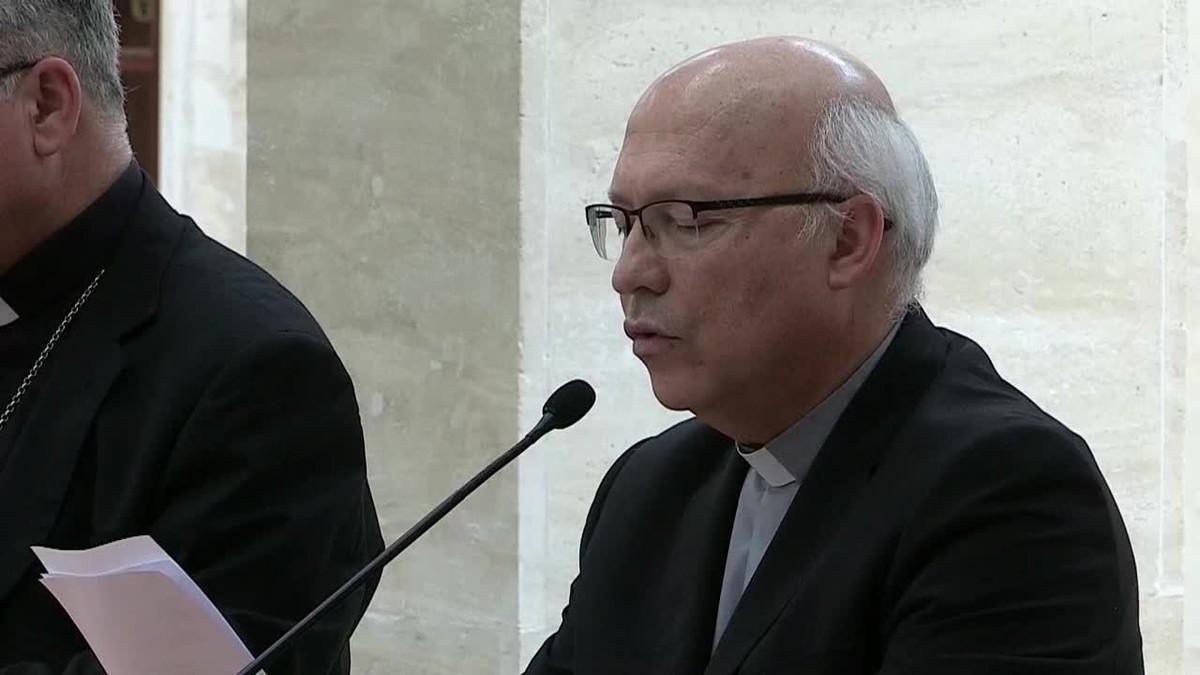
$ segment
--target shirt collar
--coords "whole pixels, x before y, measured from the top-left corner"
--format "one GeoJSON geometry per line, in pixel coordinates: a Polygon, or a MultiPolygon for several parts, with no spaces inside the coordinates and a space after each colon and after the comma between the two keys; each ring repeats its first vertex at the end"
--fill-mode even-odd
{"type": "Polygon", "coordinates": [[[15,311],[0,297],[0,328],[14,322],[19,318],[15,311]]]}
{"type": "Polygon", "coordinates": [[[144,176],[136,162],[131,162],[108,190],[79,215],[22,259],[6,273],[0,276],[0,327],[55,305],[59,300],[84,288],[106,263],[117,243],[125,217],[140,198],[144,185],[144,176]]]}
{"type": "Polygon", "coordinates": [[[760,448],[753,448],[738,444],[737,451],[771,487],[781,487],[803,480],[811,465],[834,426],[893,340],[900,326],[896,323],[875,350],[849,377],[846,381],[817,406],[773,441],[760,448]]]}

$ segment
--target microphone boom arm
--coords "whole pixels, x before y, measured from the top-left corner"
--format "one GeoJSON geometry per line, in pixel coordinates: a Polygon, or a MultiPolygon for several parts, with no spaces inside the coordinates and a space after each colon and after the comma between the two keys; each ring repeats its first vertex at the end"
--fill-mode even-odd
{"type": "Polygon", "coordinates": [[[294,635],[301,633],[325,615],[331,609],[362,584],[367,577],[381,569],[394,559],[480,486],[529,447],[554,428],[554,414],[547,412],[528,434],[518,443],[494,460],[486,467],[444,500],[352,577],[250,663],[240,670],[237,675],[252,675],[258,672],[281,652],[294,635]]]}

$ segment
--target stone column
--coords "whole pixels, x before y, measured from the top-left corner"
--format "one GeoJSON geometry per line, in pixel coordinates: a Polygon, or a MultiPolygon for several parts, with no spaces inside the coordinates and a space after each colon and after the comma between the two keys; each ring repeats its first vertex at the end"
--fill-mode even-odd
{"type": "MultiPolygon", "coordinates": [[[[428,2],[290,0],[250,3],[248,25],[248,253],[297,293],[327,329],[356,382],[368,442],[370,477],[387,539],[391,540],[517,437],[519,220],[519,3],[515,0],[428,2]]],[[[391,566],[354,640],[355,673],[516,673],[517,499],[515,470],[499,475],[391,566]]]]}

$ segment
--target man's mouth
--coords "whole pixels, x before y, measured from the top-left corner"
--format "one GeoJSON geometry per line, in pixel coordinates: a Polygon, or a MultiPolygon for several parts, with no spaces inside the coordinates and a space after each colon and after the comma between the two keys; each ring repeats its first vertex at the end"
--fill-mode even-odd
{"type": "Polygon", "coordinates": [[[634,354],[640,358],[644,358],[661,354],[669,350],[678,339],[651,322],[645,321],[626,321],[624,327],[626,335],[631,340],[634,354]]]}

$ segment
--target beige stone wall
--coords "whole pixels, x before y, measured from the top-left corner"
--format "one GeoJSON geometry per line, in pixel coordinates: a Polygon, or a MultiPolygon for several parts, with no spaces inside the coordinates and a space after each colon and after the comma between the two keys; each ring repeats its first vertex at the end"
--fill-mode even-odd
{"type": "Polygon", "coordinates": [[[1182,89],[1183,110],[1175,110],[1181,122],[1175,137],[1176,157],[1182,157],[1183,166],[1174,172],[1171,200],[1177,209],[1182,203],[1185,216],[1182,239],[1175,242],[1181,255],[1176,253],[1172,279],[1182,287],[1184,318],[1173,327],[1182,334],[1183,346],[1176,344],[1182,356],[1176,363],[1177,376],[1183,380],[1182,399],[1174,406],[1182,420],[1181,444],[1184,451],[1184,510],[1182,519],[1191,529],[1185,527],[1183,562],[1183,578],[1190,591],[1184,595],[1183,643],[1186,672],[1200,671],[1200,575],[1200,471],[1200,43],[1200,2],[1193,0],[1183,4],[1181,12],[1187,29],[1177,32],[1183,48],[1174,52],[1186,75],[1182,89]]]}
{"type": "Polygon", "coordinates": [[[582,433],[555,440],[560,445],[523,461],[520,487],[522,540],[521,619],[523,659],[554,626],[576,563],[576,541],[593,490],[608,463],[630,443],[665,426],[672,418],[653,404],[644,373],[620,336],[619,309],[607,283],[610,269],[592,254],[581,217],[582,205],[604,195],[627,113],[644,86],[657,74],[694,51],[734,39],[776,33],[801,34],[840,43],[877,68],[925,145],[944,201],[942,228],[928,278],[927,308],[936,321],[972,336],[988,349],[1002,373],[1089,440],[1125,514],[1139,565],[1148,673],[1199,673],[1200,619],[1185,571],[1200,569],[1194,543],[1184,559],[1185,520],[1197,523],[1196,434],[1196,359],[1196,243],[1187,236],[1188,141],[1200,127],[1186,120],[1187,6],[1182,0],[964,2],[864,0],[834,3],[790,0],[670,2],[635,0],[525,0],[526,41],[523,146],[535,156],[525,162],[523,225],[526,236],[523,284],[527,421],[544,383],[582,372],[597,381],[601,401],[582,433]]]}
{"type": "MultiPolygon", "coordinates": [[[[429,2],[290,0],[249,4],[249,255],[275,273],[306,302],[330,334],[356,382],[368,444],[370,476],[386,538],[392,540],[513,440],[517,431],[518,323],[518,184],[519,20],[517,3],[488,0],[429,2]]],[[[510,673],[518,671],[516,474],[511,471],[491,481],[390,567],[354,641],[355,673],[510,673]]]]}

